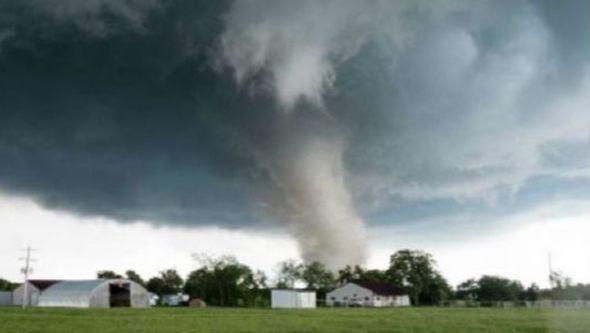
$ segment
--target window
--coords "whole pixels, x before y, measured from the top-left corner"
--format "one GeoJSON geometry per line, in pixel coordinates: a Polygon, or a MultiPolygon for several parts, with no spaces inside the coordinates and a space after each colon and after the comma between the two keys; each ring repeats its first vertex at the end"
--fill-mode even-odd
{"type": "Polygon", "coordinates": [[[370,298],[367,296],[363,299],[365,299],[365,301],[369,301],[370,298]]]}
{"type": "Polygon", "coordinates": [[[348,297],[346,296],[343,297],[344,300],[348,300],[348,297]]]}
{"type": "Polygon", "coordinates": [[[380,297],[378,296],[376,296],[376,300],[380,300],[380,297]]]}
{"type": "Polygon", "coordinates": [[[333,300],[337,299],[333,296],[329,298],[332,300],[333,300]]]}

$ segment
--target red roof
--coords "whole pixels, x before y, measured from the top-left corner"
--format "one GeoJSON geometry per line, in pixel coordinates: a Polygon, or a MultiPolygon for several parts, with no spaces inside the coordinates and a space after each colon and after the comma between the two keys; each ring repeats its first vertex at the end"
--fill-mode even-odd
{"type": "Polygon", "coordinates": [[[63,280],[46,280],[34,279],[32,280],[28,280],[28,282],[35,286],[35,287],[41,291],[42,291],[55,284],[62,281],[63,280]]]}
{"type": "Polygon", "coordinates": [[[351,281],[351,282],[371,291],[376,294],[381,296],[385,296],[402,295],[407,293],[403,289],[394,287],[387,283],[370,282],[362,281],[351,281]]]}

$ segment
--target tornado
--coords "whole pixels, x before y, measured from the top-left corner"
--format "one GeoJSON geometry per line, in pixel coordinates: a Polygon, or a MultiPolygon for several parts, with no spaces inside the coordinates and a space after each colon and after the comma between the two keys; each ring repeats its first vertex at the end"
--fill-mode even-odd
{"type": "Polygon", "coordinates": [[[311,137],[299,141],[299,146],[282,147],[271,163],[272,168],[270,172],[283,201],[276,203],[276,211],[279,219],[284,222],[297,240],[302,258],[308,262],[317,261],[323,263],[329,268],[335,270],[346,265],[362,264],[366,256],[366,238],[365,223],[355,211],[345,183],[345,171],[342,159],[345,143],[340,137],[311,137]]]}

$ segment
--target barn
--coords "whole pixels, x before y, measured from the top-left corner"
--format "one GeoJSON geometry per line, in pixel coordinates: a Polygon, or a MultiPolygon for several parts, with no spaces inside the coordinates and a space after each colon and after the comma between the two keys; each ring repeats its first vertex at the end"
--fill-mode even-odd
{"type": "Polygon", "coordinates": [[[316,292],[307,290],[285,289],[273,289],[271,292],[271,308],[316,308],[316,292]]]}
{"type": "MultiPolygon", "coordinates": [[[[62,281],[60,280],[49,280],[31,279],[27,281],[26,292],[26,297],[24,297],[25,305],[30,306],[37,306],[41,293],[51,286],[62,281]]],[[[23,302],[23,295],[25,292],[25,284],[22,284],[13,291],[12,298],[13,305],[21,306],[23,302]]]]}
{"type": "Polygon", "coordinates": [[[97,279],[93,280],[76,280],[62,281],[54,284],[41,293],[39,299],[38,306],[43,307],[60,307],[93,308],[125,307],[144,308],[150,306],[150,295],[148,291],[140,285],[132,281],[124,279],[97,279]]]}
{"type": "Polygon", "coordinates": [[[410,306],[410,301],[409,297],[402,289],[394,288],[390,284],[380,283],[374,283],[359,281],[347,283],[340,287],[326,294],[326,306],[352,306],[375,307],[404,306],[410,306]]]}

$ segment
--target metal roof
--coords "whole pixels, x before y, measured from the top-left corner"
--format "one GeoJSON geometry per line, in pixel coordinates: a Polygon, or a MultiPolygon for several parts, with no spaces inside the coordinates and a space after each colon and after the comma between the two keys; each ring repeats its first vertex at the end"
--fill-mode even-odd
{"type": "Polygon", "coordinates": [[[45,290],[44,294],[48,294],[60,292],[70,292],[68,293],[77,292],[90,292],[103,283],[109,281],[105,279],[95,279],[93,280],[67,280],[59,282],[51,286],[45,290]]]}
{"type": "Polygon", "coordinates": [[[94,280],[72,280],[62,281],[52,285],[41,294],[39,301],[39,306],[78,306],[83,307],[88,306],[94,290],[104,283],[108,283],[110,280],[102,279],[96,279],[94,280]]]}
{"type": "Polygon", "coordinates": [[[387,283],[372,282],[362,281],[350,281],[353,283],[366,289],[370,290],[374,293],[381,296],[385,296],[402,295],[407,293],[403,289],[394,287],[387,283]]]}

